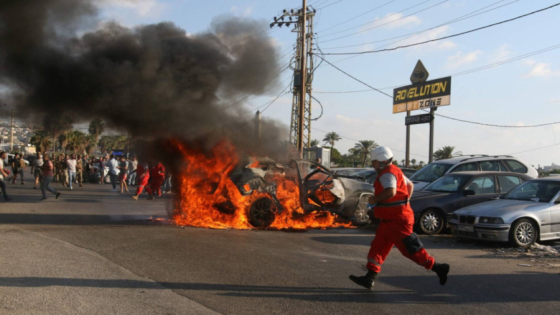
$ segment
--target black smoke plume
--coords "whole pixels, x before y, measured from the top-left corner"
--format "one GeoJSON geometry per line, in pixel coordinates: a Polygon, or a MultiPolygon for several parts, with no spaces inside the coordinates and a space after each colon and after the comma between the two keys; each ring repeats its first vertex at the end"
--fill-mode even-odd
{"type": "Polygon", "coordinates": [[[76,121],[88,121],[96,117],[103,119],[108,126],[145,139],[177,137],[185,141],[203,142],[210,146],[226,138],[242,150],[258,154],[271,154],[278,149],[278,144],[287,134],[284,126],[274,121],[264,120],[261,146],[254,147],[254,125],[251,113],[242,108],[243,103],[229,106],[247,94],[264,94],[277,83],[274,78],[281,70],[278,60],[278,52],[271,39],[264,34],[266,23],[230,17],[216,18],[207,32],[193,35],[169,22],[128,28],[115,22],[100,23],[96,4],[104,1],[84,0],[1,0],[0,5],[0,83],[8,88],[0,97],[15,106],[20,115],[33,115],[37,121],[44,121],[58,115],[68,115],[76,121]],[[262,84],[273,79],[269,85],[262,84]]]}

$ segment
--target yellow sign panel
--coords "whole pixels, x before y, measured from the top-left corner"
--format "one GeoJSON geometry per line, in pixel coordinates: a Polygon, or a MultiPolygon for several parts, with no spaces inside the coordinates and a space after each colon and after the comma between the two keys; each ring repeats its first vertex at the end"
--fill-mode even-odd
{"type": "Polygon", "coordinates": [[[412,85],[394,89],[393,100],[393,113],[397,113],[434,107],[450,105],[451,77],[444,78],[430,81],[420,84],[412,85]]]}

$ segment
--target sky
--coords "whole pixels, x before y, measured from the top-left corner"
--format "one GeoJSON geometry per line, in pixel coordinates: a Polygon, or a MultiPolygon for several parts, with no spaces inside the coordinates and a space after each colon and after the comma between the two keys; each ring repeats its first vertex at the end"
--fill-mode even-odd
{"type": "MultiPolygon", "coordinates": [[[[451,105],[439,108],[436,113],[460,119],[490,124],[522,126],[559,122],[555,115],[560,107],[560,47],[509,63],[462,75],[461,72],[493,64],[560,44],[558,33],[560,26],[560,6],[549,10],[487,29],[423,45],[393,51],[352,56],[325,55],[327,60],[358,79],[391,95],[394,87],[410,84],[409,77],[418,60],[422,60],[430,74],[429,80],[452,75],[451,105]]],[[[318,9],[315,19],[316,43],[324,53],[360,52],[409,44],[451,35],[515,17],[556,4],[556,0],[310,0],[308,4],[318,9]],[[411,38],[402,35],[423,31],[411,38]],[[473,14],[456,22],[469,13],[473,14]]],[[[312,124],[312,139],[323,140],[325,132],[336,131],[343,139],[334,145],[341,153],[345,153],[359,140],[373,140],[377,143],[392,148],[398,161],[404,158],[406,128],[404,124],[405,113],[392,114],[392,98],[372,90],[323,62],[316,70],[313,83],[313,95],[323,104],[323,116],[312,124]]],[[[263,21],[267,25],[284,10],[301,6],[301,0],[101,0],[103,19],[117,21],[128,26],[170,21],[193,34],[204,32],[217,16],[230,15],[263,21]]],[[[537,167],[560,162],[560,124],[534,128],[501,128],[471,124],[436,116],[434,147],[453,146],[464,154],[511,154],[537,167]]],[[[411,159],[428,162],[429,128],[426,124],[411,127],[411,159]]],[[[264,111],[263,115],[289,124],[293,95],[283,93],[280,98],[264,111]]],[[[267,30],[282,54],[289,52],[297,36],[285,27],[267,30]]],[[[251,98],[243,106],[252,109],[276,98],[291,80],[292,73],[286,70],[280,78],[282,83],[267,95],[251,98]]],[[[313,116],[320,115],[321,109],[316,103],[313,107],[313,116]]],[[[288,53],[281,61],[287,65],[292,54],[288,53]]],[[[412,115],[424,113],[415,110],[412,115]]]]}

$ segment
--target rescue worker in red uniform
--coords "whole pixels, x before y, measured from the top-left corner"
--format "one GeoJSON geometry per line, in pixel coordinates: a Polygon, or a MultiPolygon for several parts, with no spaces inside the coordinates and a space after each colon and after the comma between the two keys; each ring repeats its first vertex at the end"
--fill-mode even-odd
{"type": "Polygon", "coordinates": [[[372,291],[374,283],[383,263],[394,245],[401,253],[401,254],[421,266],[436,273],[439,278],[441,285],[445,285],[450,268],[449,264],[439,264],[427,253],[417,235],[413,232],[414,218],[413,211],[409,204],[409,199],[413,192],[413,183],[405,177],[400,168],[392,164],[393,152],[387,147],[381,146],[374,149],[370,152],[372,164],[378,175],[374,183],[375,195],[369,198],[369,204],[375,205],[373,215],[381,220],[367,257],[367,275],[359,277],[352,274],[349,278],[355,283],[372,291]]]}
{"type": "Polygon", "coordinates": [[[151,189],[155,195],[160,196],[161,196],[161,186],[162,186],[165,179],[165,168],[159,160],[156,164],[152,164],[152,166],[150,169],[151,184],[150,185],[151,189]]]}
{"type": "Polygon", "coordinates": [[[136,193],[132,198],[136,200],[138,200],[138,198],[144,189],[146,189],[146,191],[149,195],[148,200],[153,200],[154,199],[152,191],[149,185],[148,185],[150,177],[150,170],[147,163],[139,163],[135,172],[137,173],[137,178],[138,185],[136,193]]]}

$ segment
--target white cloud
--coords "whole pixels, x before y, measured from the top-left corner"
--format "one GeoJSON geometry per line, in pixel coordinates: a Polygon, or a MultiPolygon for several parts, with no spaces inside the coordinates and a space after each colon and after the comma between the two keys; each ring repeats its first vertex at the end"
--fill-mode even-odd
{"type": "Polygon", "coordinates": [[[253,11],[253,7],[251,6],[243,7],[239,7],[234,5],[230,8],[230,12],[233,14],[244,17],[248,17],[252,15],[253,11]]]}
{"type": "Polygon", "coordinates": [[[488,60],[489,63],[494,63],[503,61],[507,59],[514,53],[508,49],[509,45],[505,44],[501,46],[496,50],[490,53],[488,60]]]}
{"type": "Polygon", "coordinates": [[[462,51],[457,52],[455,55],[451,56],[450,55],[447,59],[446,67],[449,69],[455,69],[462,66],[473,62],[477,60],[480,54],[481,56],[482,52],[481,49],[467,53],[463,53],[462,51]]]}
{"type": "Polygon", "coordinates": [[[556,104],[560,105],[560,98],[556,98],[554,99],[549,99],[548,102],[555,104],[556,104]]]}
{"type": "Polygon", "coordinates": [[[546,63],[541,63],[534,60],[528,60],[524,61],[525,65],[530,66],[531,70],[523,76],[526,77],[545,77],[560,76],[560,69],[556,70],[552,69],[550,64],[546,63]]]}
{"type": "MultiPolygon", "coordinates": [[[[445,36],[449,30],[449,26],[445,26],[439,27],[416,35],[402,41],[396,43],[394,44],[399,46],[412,44],[422,42],[439,38],[445,36]]],[[[426,51],[433,50],[441,50],[454,48],[457,46],[455,42],[448,40],[450,41],[437,41],[425,44],[414,46],[413,49],[418,50],[426,51]]]]}
{"type": "Polygon", "coordinates": [[[121,8],[128,9],[136,11],[139,16],[159,15],[164,6],[164,5],[157,0],[100,0],[101,4],[107,6],[117,8],[121,8]]]}
{"type": "Polygon", "coordinates": [[[368,28],[382,26],[387,29],[395,29],[403,27],[409,27],[421,24],[421,19],[414,15],[403,18],[403,14],[399,13],[393,14],[389,13],[384,17],[379,19],[372,24],[367,26],[366,29],[368,28]]]}

